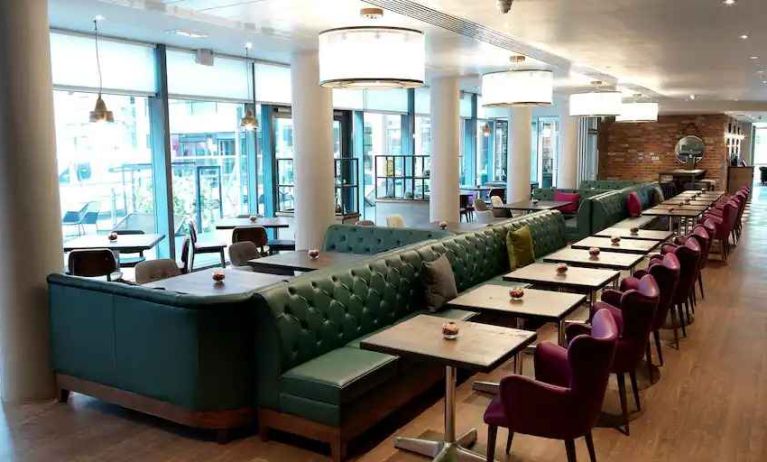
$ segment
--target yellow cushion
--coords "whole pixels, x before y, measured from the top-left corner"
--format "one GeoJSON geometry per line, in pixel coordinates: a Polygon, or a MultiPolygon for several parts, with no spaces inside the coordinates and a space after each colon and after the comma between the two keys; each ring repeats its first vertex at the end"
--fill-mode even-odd
{"type": "Polygon", "coordinates": [[[507,248],[511,271],[523,267],[535,262],[535,257],[533,247],[532,235],[528,226],[524,226],[516,230],[510,231],[507,235],[507,248]]]}

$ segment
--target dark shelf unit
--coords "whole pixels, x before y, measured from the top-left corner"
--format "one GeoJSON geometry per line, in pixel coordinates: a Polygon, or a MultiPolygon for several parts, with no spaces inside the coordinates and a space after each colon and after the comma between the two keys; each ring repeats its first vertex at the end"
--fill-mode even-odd
{"type": "Polygon", "coordinates": [[[379,155],[375,157],[375,169],[376,199],[428,200],[430,191],[430,155],[379,155]]]}

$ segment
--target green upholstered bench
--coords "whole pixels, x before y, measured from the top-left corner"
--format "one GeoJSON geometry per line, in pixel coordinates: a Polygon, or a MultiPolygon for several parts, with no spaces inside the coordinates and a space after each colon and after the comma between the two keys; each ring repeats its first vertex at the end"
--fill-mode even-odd
{"type": "MultiPolygon", "coordinates": [[[[576,241],[588,236],[591,234],[591,226],[592,202],[593,198],[613,191],[609,189],[583,188],[581,189],[559,189],[559,191],[568,192],[575,192],[581,195],[580,203],[577,212],[572,216],[565,217],[566,235],[569,241],[576,241]]],[[[532,197],[541,200],[554,200],[554,195],[558,188],[536,188],[533,192],[532,197]]]]}
{"type": "Polygon", "coordinates": [[[411,244],[431,239],[437,239],[451,235],[450,232],[439,230],[427,230],[403,228],[375,227],[369,227],[337,224],[329,226],[326,231],[324,239],[323,250],[359,254],[374,254],[402,247],[411,244]]]}
{"type": "Polygon", "coordinates": [[[630,186],[626,188],[597,196],[593,200],[592,207],[591,234],[598,232],[606,228],[614,226],[623,227],[632,227],[636,226],[642,228],[646,227],[655,221],[655,217],[645,217],[629,218],[626,202],[629,192],[637,192],[643,210],[649,207],[653,204],[654,198],[654,194],[657,183],[645,183],[630,186]]]}
{"type": "MultiPolygon", "coordinates": [[[[506,232],[527,225],[531,227],[536,255],[542,256],[566,246],[564,219],[557,210],[531,214],[474,232],[430,240],[380,254],[351,265],[306,274],[257,292],[255,350],[260,432],[264,438],[273,429],[296,433],[329,443],[334,460],[343,460],[348,441],[441,380],[443,372],[440,368],[393,356],[359,349],[359,342],[369,335],[423,312],[422,263],[446,254],[451,263],[459,292],[496,280],[509,271],[506,241],[506,232]]],[[[435,314],[450,319],[471,319],[475,313],[452,309],[435,314]]]]}
{"type": "Polygon", "coordinates": [[[70,391],[79,392],[185,425],[221,431],[219,437],[225,437],[225,430],[250,424],[255,415],[253,404],[252,293],[227,296],[200,297],[57,274],[48,276],[52,363],[61,397],[65,400],[70,391]]]}
{"type": "Polygon", "coordinates": [[[596,189],[615,190],[622,189],[636,184],[639,182],[628,180],[581,180],[579,187],[582,189],[596,189]]]}

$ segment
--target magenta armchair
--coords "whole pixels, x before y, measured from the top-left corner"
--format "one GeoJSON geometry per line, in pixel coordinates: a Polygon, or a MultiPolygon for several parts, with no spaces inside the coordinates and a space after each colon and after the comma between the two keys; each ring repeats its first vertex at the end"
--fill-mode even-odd
{"type": "Polygon", "coordinates": [[[633,288],[634,284],[626,284],[627,291],[619,291],[611,289],[603,290],[602,301],[595,303],[593,310],[606,309],[612,313],[620,332],[615,355],[611,370],[617,376],[625,434],[630,434],[625,379],[625,373],[629,375],[631,381],[635,403],[637,410],[641,410],[641,405],[636,376],[636,370],[646,352],[653,321],[660,299],[660,293],[659,288],[653,276],[649,274],[643,276],[633,288]]]}
{"type": "Polygon", "coordinates": [[[593,317],[592,326],[570,325],[567,332],[574,335],[567,349],[548,342],[541,343],[536,350],[534,358],[536,379],[532,379],[521,375],[511,375],[501,380],[499,393],[486,409],[484,420],[488,427],[487,461],[494,461],[497,429],[504,426],[509,432],[505,451],[509,453],[514,432],[565,441],[568,462],[576,462],[574,438],[585,436],[592,462],[596,460],[591,431],[599,416],[615,351],[619,328],[608,310],[599,310],[593,317]]]}
{"type": "Polygon", "coordinates": [[[677,258],[680,264],[680,278],[672,302],[675,308],[671,310],[671,323],[670,328],[674,329],[676,346],[679,347],[678,338],[676,329],[680,326],[684,336],[686,336],[686,325],[689,323],[685,316],[685,312],[689,317],[691,299],[700,269],[699,263],[702,252],[697,240],[693,239],[688,239],[680,246],[669,244],[664,245],[662,251],[664,254],[673,253],[677,258]]]}
{"type": "Polygon", "coordinates": [[[719,240],[721,244],[722,258],[726,262],[731,249],[730,238],[734,231],[738,217],[739,203],[734,200],[730,200],[721,208],[721,215],[711,212],[707,212],[700,221],[702,223],[709,221],[714,225],[715,231],[713,238],[719,240]]]}
{"type": "MultiPolygon", "coordinates": [[[[648,274],[654,277],[659,290],[659,299],[651,327],[660,366],[664,364],[660,339],[660,329],[664,324],[673,305],[673,299],[680,277],[680,263],[674,253],[669,253],[665,255],[653,258],[650,262],[647,269],[636,271],[633,276],[623,280],[621,284],[621,290],[637,289],[641,278],[648,274]]],[[[650,376],[652,378],[652,360],[649,347],[646,352],[650,376]]],[[[674,333],[678,346],[678,330],[675,326],[674,333]]]]}

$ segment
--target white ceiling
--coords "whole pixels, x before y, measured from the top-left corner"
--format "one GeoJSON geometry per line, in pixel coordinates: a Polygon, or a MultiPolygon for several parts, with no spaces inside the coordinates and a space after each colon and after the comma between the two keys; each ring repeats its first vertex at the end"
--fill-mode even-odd
{"type": "MultiPolygon", "coordinates": [[[[729,8],[719,0],[515,0],[510,14],[498,14],[495,0],[415,0],[421,4],[507,35],[515,50],[550,64],[557,78],[558,91],[567,92],[586,86],[594,75],[660,99],[663,112],[767,111],[767,75],[756,74],[758,70],[767,70],[767,0],[741,0],[729,8]],[[740,34],[749,34],[749,40],[740,39],[740,34]],[[760,56],[761,60],[750,60],[749,56],[760,56]],[[695,101],[688,100],[691,93],[696,95],[695,101]]],[[[354,0],[49,0],[52,27],[88,31],[93,16],[99,13],[108,19],[100,26],[106,34],[191,48],[208,48],[231,54],[242,54],[244,41],[252,41],[256,57],[288,63],[292,52],[316,48],[319,30],[362,23],[357,10],[367,4],[354,0]],[[178,29],[208,34],[206,38],[190,39],[165,32],[178,29]]],[[[421,29],[427,34],[428,75],[464,75],[464,89],[476,90],[480,73],[505,67],[511,51],[388,11],[382,23],[421,29]]]]}

